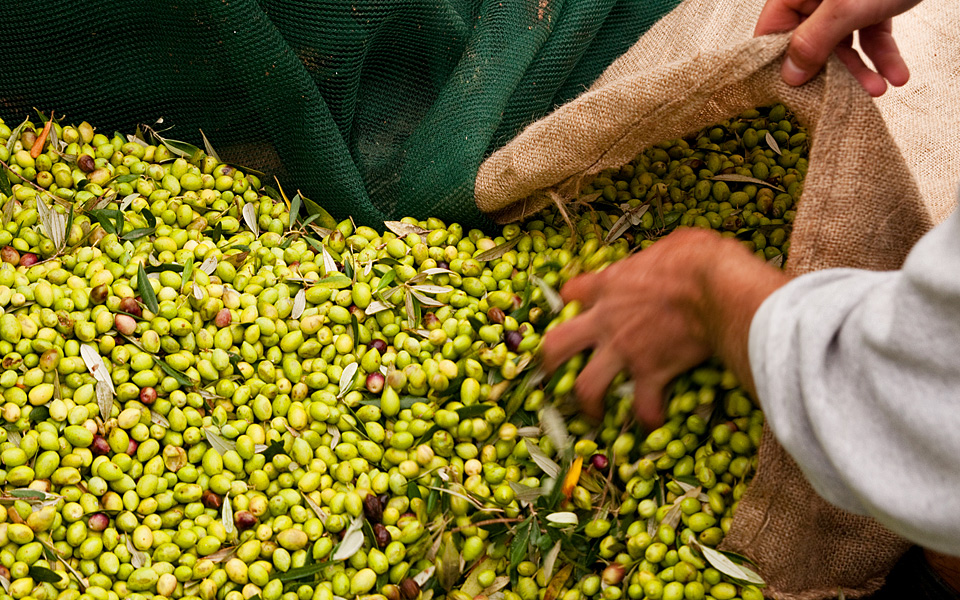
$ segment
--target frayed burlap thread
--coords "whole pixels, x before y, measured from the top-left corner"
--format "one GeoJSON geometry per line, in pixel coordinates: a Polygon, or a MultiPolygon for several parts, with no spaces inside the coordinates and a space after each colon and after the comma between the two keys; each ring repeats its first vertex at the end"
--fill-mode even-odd
{"type": "MultiPolygon", "coordinates": [[[[913,177],[874,103],[835,57],[815,80],[797,89],[784,84],[779,74],[788,34],[752,39],[715,51],[686,54],[675,44],[661,45],[672,23],[670,14],[606,71],[590,90],[531,126],[483,163],[478,174],[475,197],[479,207],[503,223],[519,219],[547,205],[554,193],[571,200],[586,177],[627,163],[647,146],[694,132],[751,108],[783,102],[808,129],[811,145],[808,171],[791,238],[791,253],[786,270],[793,275],[836,266],[888,271],[899,267],[915,242],[933,225],[913,177]]],[[[873,593],[909,544],[870,518],[848,513],[823,501],[805,480],[800,470],[768,431],[761,445],[759,470],[741,503],[723,547],[754,559],[768,584],[764,594],[783,600],[818,600],[837,596],[841,587],[849,599],[873,593]]]]}

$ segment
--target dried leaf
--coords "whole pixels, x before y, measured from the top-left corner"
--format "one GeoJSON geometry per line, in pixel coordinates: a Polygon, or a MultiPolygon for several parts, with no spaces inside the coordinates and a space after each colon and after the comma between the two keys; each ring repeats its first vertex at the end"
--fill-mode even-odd
{"type": "Polygon", "coordinates": [[[54,244],[57,249],[62,249],[65,242],[65,217],[59,213],[47,206],[45,201],[39,196],[36,203],[40,222],[47,236],[54,244]]]}
{"type": "Polygon", "coordinates": [[[291,314],[291,319],[299,319],[305,310],[306,305],[305,290],[301,288],[297,293],[295,297],[291,314]]]}
{"type": "Polygon", "coordinates": [[[320,245],[324,269],[324,275],[327,275],[331,273],[339,273],[336,262],[333,257],[324,245],[320,245]]]}
{"type": "Polygon", "coordinates": [[[712,177],[711,179],[715,181],[719,181],[743,183],[750,183],[758,185],[761,185],[783,192],[783,188],[777,186],[756,178],[737,174],[720,174],[712,177]]]}
{"type": "Polygon", "coordinates": [[[242,215],[245,223],[248,227],[255,235],[256,238],[260,236],[259,226],[256,216],[256,207],[251,203],[246,203],[242,210],[242,215]]]}
{"type": "Polygon", "coordinates": [[[522,236],[518,236],[513,239],[500,244],[489,250],[483,252],[474,257],[477,260],[483,262],[495,260],[500,258],[508,252],[518,244],[522,236]]]}
{"type": "Polygon", "coordinates": [[[611,228],[608,234],[604,239],[604,243],[608,244],[619,238],[631,225],[635,226],[639,224],[639,220],[649,209],[650,204],[641,204],[636,207],[631,209],[623,214],[611,228]]]}
{"type": "Polygon", "coordinates": [[[129,534],[126,538],[126,545],[131,557],[131,565],[135,568],[140,568],[146,565],[148,558],[147,554],[137,549],[133,544],[129,534]]]}
{"type": "Polygon", "coordinates": [[[452,536],[448,536],[443,545],[443,550],[437,570],[437,579],[442,588],[449,592],[460,577],[461,572],[460,563],[460,555],[453,541],[452,536]]]}
{"type": "Polygon", "coordinates": [[[577,456],[571,465],[564,478],[561,488],[563,495],[569,500],[579,481],[582,469],[583,460],[583,456],[577,456]]]}
{"type": "Polygon", "coordinates": [[[776,268],[781,268],[783,264],[784,260],[783,254],[779,254],[768,260],[766,263],[776,268]]]}
{"type": "Polygon", "coordinates": [[[135,199],[141,195],[135,192],[124,197],[119,206],[119,210],[123,211],[127,210],[135,199]]]}
{"type": "Polygon", "coordinates": [[[301,494],[308,505],[313,511],[321,521],[325,525],[329,515],[307,494],[301,491],[301,494]]]}
{"type": "Polygon", "coordinates": [[[347,560],[363,547],[364,539],[364,534],[362,528],[364,520],[362,517],[355,517],[345,532],[341,542],[337,546],[334,550],[331,558],[334,562],[347,560]]]}
{"type": "Polygon", "coordinates": [[[167,429],[170,425],[169,421],[162,415],[155,411],[151,410],[151,422],[167,429]]]}
{"type": "Polygon", "coordinates": [[[330,449],[331,451],[335,449],[339,442],[341,438],[341,434],[338,428],[334,425],[327,425],[327,431],[331,434],[330,449]]]}
{"type": "Polygon", "coordinates": [[[541,409],[540,413],[541,427],[555,447],[559,451],[565,450],[572,442],[567,430],[565,420],[554,405],[548,404],[541,409]]]}
{"type": "Polygon", "coordinates": [[[575,512],[561,511],[559,512],[552,513],[546,516],[546,520],[552,523],[565,526],[572,525],[579,525],[579,519],[575,512]]]}
{"type": "Polygon", "coordinates": [[[208,155],[215,159],[218,162],[222,162],[212,145],[202,130],[201,128],[200,131],[205,149],[208,155]]]}
{"type": "Polygon", "coordinates": [[[527,450],[535,464],[546,474],[551,477],[555,478],[559,476],[561,470],[559,465],[547,456],[538,445],[538,444],[531,439],[526,439],[525,442],[527,450]]]}
{"type": "Polygon", "coordinates": [[[545,578],[548,582],[551,577],[556,560],[560,553],[562,541],[558,539],[549,552],[545,556],[542,565],[545,578]]]}
{"type": "MultiPolygon", "coordinates": [[[[9,198],[4,205],[2,215],[2,223],[5,228],[7,224],[9,224],[13,216],[16,209],[16,202],[14,198],[9,198]]],[[[0,177],[6,178],[6,173],[0,173],[0,177]]]]}
{"type": "Polygon", "coordinates": [[[740,582],[744,582],[760,586],[766,585],[764,580],[756,573],[753,570],[734,562],[723,553],[714,549],[695,542],[697,548],[711,566],[726,575],[740,582]]]}
{"type": "Polygon", "coordinates": [[[772,134],[768,131],[765,137],[766,142],[771,149],[778,155],[782,155],[780,148],[772,134]]]}
{"type": "Polygon", "coordinates": [[[229,493],[226,493],[223,498],[221,521],[227,534],[232,534],[236,529],[234,519],[234,515],[229,495],[229,493]]]}
{"type": "Polygon", "coordinates": [[[384,224],[389,230],[401,238],[411,234],[424,235],[428,234],[429,230],[423,228],[416,225],[400,222],[402,221],[385,221],[384,224]]]}
{"type": "Polygon", "coordinates": [[[445,304],[422,294],[415,288],[409,288],[410,293],[422,306],[435,307],[440,307],[445,304]]]}
{"type": "Polygon", "coordinates": [[[422,588],[435,572],[436,568],[435,566],[431,566],[421,571],[417,575],[413,577],[413,580],[422,588]]]}
{"type": "Polygon", "coordinates": [[[228,440],[224,438],[207,426],[204,430],[205,436],[208,442],[221,456],[227,452],[236,449],[236,444],[233,440],[228,440]]]}
{"type": "Polygon", "coordinates": [[[24,129],[29,121],[29,116],[12,131],[10,136],[7,141],[6,148],[8,152],[8,156],[14,154],[15,145],[24,129]]]}
{"type": "Polygon", "coordinates": [[[237,547],[227,547],[205,557],[205,559],[209,560],[215,564],[218,564],[223,562],[235,555],[237,551],[237,547]]]}
{"type": "Polygon", "coordinates": [[[560,312],[564,306],[564,302],[561,296],[549,285],[537,276],[531,276],[530,278],[540,289],[549,307],[551,312],[555,314],[560,312]]]}
{"type": "Polygon", "coordinates": [[[567,564],[560,570],[556,576],[552,579],[548,585],[544,595],[543,600],[556,600],[564,586],[572,574],[573,568],[573,564],[567,564]]]}
{"type": "Polygon", "coordinates": [[[367,307],[364,311],[366,315],[373,315],[380,312],[394,308],[392,304],[380,301],[372,301],[367,307]]]}
{"type": "Polygon", "coordinates": [[[211,275],[216,269],[218,265],[218,259],[214,255],[204,260],[204,261],[198,269],[208,275],[211,275]]]}
{"type": "Polygon", "coordinates": [[[338,398],[342,397],[352,389],[356,373],[359,367],[359,363],[353,362],[344,367],[339,382],[339,391],[338,398]]]}

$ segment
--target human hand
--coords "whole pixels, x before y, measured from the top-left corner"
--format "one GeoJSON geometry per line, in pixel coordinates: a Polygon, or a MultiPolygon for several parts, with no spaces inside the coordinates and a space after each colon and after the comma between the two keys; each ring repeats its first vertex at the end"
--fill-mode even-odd
{"type": "Polygon", "coordinates": [[[597,419],[603,415],[603,397],[613,378],[623,370],[634,378],[634,412],[650,429],[662,423],[664,390],[676,376],[718,353],[751,392],[752,384],[747,356],[748,327],[757,308],[772,291],[787,281],[783,273],[751,255],[740,243],[701,229],[685,229],[670,234],[647,249],[600,272],[575,277],[560,291],[565,301],[580,300],[586,311],[547,333],[543,347],[544,369],[552,372],[573,356],[590,347],[595,352],[577,379],[574,390],[584,412],[597,419]]]}
{"type": "Polygon", "coordinates": [[[887,90],[887,82],[894,86],[904,85],[909,80],[909,72],[892,35],[892,18],[918,4],[921,0],[767,0],[758,20],[755,30],[755,36],[794,30],[781,73],[785,82],[791,85],[800,85],[810,80],[825,64],[831,52],[835,52],[868,93],[876,98],[887,90]],[[870,69],[852,45],[854,31],[858,33],[860,46],[877,71],[870,69]]]}

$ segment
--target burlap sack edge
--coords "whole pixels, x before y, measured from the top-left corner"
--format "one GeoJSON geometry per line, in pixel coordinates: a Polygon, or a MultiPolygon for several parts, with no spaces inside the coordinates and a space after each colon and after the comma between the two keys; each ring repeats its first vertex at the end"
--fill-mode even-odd
{"type": "MultiPolygon", "coordinates": [[[[832,59],[824,73],[802,88],[787,87],[779,77],[779,64],[789,36],[783,35],[755,39],[714,53],[705,53],[649,72],[630,75],[591,90],[530,127],[482,165],[477,180],[477,204],[503,221],[516,220],[554,202],[574,197],[585,177],[628,162],[643,148],[664,139],[678,137],[749,108],[780,101],[793,108],[791,100],[801,94],[818,97],[821,115],[797,110],[799,120],[810,125],[811,147],[810,168],[797,219],[807,225],[794,233],[788,271],[795,274],[836,266],[878,269],[897,269],[913,244],[933,224],[911,174],[873,103],[837,59],[832,59]],[[823,122],[851,124],[859,133],[869,132],[876,151],[884,151],[878,172],[847,172],[835,156],[853,155],[849,166],[854,171],[868,163],[862,138],[852,143],[844,138],[847,128],[816,127],[823,122]],[[850,202],[832,193],[833,180],[845,181],[845,190],[886,198],[883,210],[874,210],[869,201],[850,202]],[[636,92],[665,81],[686,92],[676,99],[638,97],[636,92]],[[586,148],[566,130],[570,121],[594,124],[586,148]],[[845,221],[837,213],[849,208],[852,234],[836,231],[845,221]],[[671,120],[675,112],[689,115],[689,106],[703,106],[694,119],[671,120]],[[732,85],[750,92],[716,101],[732,85]],[[830,178],[814,176],[820,163],[833,166],[830,178]],[[900,190],[900,202],[892,202],[883,189],[900,190]],[[652,124],[648,131],[636,131],[640,124],[652,124]],[[609,113],[613,105],[620,112],[611,120],[609,113]]],[[[866,596],[880,587],[888,570],[910,545],[869,518],[847,513],[822,501],[808,485],[798,467],[767,431],[760,452],[761,468],[743,500],[724,546],[751,556],[756,546],[777,542],[770,511],[789,510],[796,498],[783,493],[783,477],[793,480],[792,491],[808,501],[808,516],[822,529],[842,533],[852,531],[870,541],[840,540],[835,543],[855,554],[840,567],[813,551],[797,563],[797,572],[822,572],[818,586],[791,577],[782,547],[771,552],[780,564],[757,563],[762,571],[779,570],[764,593],[786,600],[814,600],[837,596],[840,587],[851,598],[866,596]]]]}

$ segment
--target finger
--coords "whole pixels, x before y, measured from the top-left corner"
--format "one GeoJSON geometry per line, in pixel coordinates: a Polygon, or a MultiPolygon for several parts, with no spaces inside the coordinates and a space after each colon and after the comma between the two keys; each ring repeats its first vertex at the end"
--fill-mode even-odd
{"type": "Polygon", "coordinates": [[[903,86],[909,79],[909,70],[892,35],[892,21],[888,20],[880,24],[863,29],[859,34],[860,45],[866,55],[871,61],[879,74],[894,86],[903,86]]]}
{"type": "Polygon", "coordinates": [[[862,58],[856,50],[850,47],[840,46],[836,50],[837,55],[851,73],[858,81],[863,88],[873,97],[879,97],[887,90],[887,84],[883,77],[869,68],[864,62],[862,58]]]}
{"type": "Polygon", "coordinates": [[[807,15],[811,14],[820,3],[820,0],[769,0],[765,5],[760,14],[755,27],[754,36],[757,37],[768,34],[789,31],[795,29],[807,15]]]}
{"type": "Polygon", "coordinates": [[[664,423],[665,417],[664,387],[667,381],[660,382],[657,378],[649,376],[636,381],[634,392],[633,407],[634,413],[638,419],[644,426],[648,432],[660,427],[664,423]]]}
{"type": "Polygon", "coordinates": [[[593,334],[595,329],[587,313],[557,326],[545,335],[542,348],[543,368],[548,372],[553,372],[569,359],[578,353],[593,346],[595,342],[593,334]]]}
{"type": "Polygon", "coordinates": [[[585,411],[592,416],[597,415],[602,416],[603,410],[603,400],[610,383],[623,368],[622,355],[609,344],[594,352],[587,365],[579,375],[575,385],[576,397],[585,411]]]}
{"type": "Polygon", "coordinates": [[[800,85],[807,82],[823,67],[831,52],[848,36],[859,28],[871,24],[863,21],[867,17],[863,15],[849,2],[825,1],[805,20],[797,27],[791,39],[783,65],[781,74],[785,82],[791,85],[800,85]]]}
{"type": "Polygon", "coordinates": [[[577,300],[581,302],[584,307],[588,307],[593,304],[597,296],[601,281],[601,273],[593,273],[589,274],[583,274],[573,278],[561,288],[561,296],[566,303],[577,300]]]}

